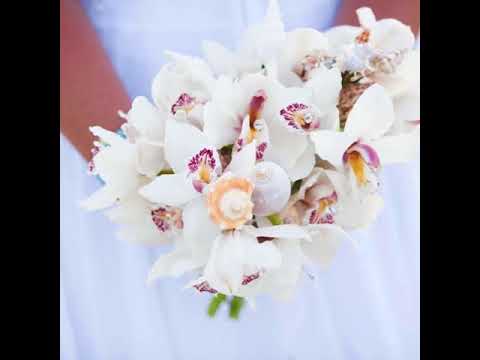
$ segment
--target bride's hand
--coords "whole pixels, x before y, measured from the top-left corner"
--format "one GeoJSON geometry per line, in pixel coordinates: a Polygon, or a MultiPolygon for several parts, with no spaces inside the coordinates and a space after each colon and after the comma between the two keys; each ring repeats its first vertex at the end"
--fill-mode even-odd
{"type": "Polygon", "coordinates": [[[88,129],[91,125],[99,125],[110,130],[115,130],[119,128],[122,122],[117,115],[117,110],[128,111],[130,100],[115,72],[93,28],[83,10],[78,0],[61,0],[60,79],[60,119],[61,131],[77,149],[86,160],[91,158],[90,149],[92,145],[93,138],[88,129]]]}

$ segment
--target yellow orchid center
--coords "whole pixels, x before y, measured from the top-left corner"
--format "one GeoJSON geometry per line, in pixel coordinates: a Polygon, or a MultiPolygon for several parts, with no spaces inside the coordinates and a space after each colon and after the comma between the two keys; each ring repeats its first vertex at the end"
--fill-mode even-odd
{"type": "Polygon", "coordinates": [[[199,179],[205,183],[210,183],[211,179],[211,172],[209,167],[208,167],[204,164],[203,163],[200,167],[199,172],[199,179]]]}
{"type": "Polygon", "coordinates": [[[192,184],[196,191],[201,193],[206,185],[211,183],[216,177],[221,166],[215,157],[214,149],[204,148],[196,154],[189,160],[188,165],[188,171],[189,175],[192,179],[192,184]]]}
{"type": "Polygon", "coordinates": [[[359,153],[357,152],[353,152],[349,154],[348,153],[348,157],[347,161],[348,163],[351,167],[353,171],[359,185],[362,185],[366,183],[365,168],[365,163],[363,159],[359,153]]]}

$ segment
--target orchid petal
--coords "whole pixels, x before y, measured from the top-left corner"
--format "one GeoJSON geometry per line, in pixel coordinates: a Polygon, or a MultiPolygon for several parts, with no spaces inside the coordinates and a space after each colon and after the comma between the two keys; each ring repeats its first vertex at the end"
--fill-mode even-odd
{"type": "Polygon", "coordinates": [[[101,188],[95,192],[86,199],[81,202],[80,205],[83,208],[90,211],[103,209],[112,206],[116,202],[117,198],[116,192],[109,186],[107,185],[101,188]]]}
{"type": "Polygon", "coordinates": [[[342,77],[339,69],[335,67],[331,69],[328,69],[324,67],[319,67],[312,72],[312,77],[305,85],[306,88],[311,89],[313,96],[313,103],[324,113],[329,113],[336,109],[340,92],[342,88],[342,77]]]}
{"type": "Polygon", "coordinates": [[[325,35],[329,41],[330,51],[333,55],[340,56],[346,47],[354,43],[355,39],[358,35],[362,33],[363,29],[360,27],[345,25],[337,26],[325,32],[325,35]]]}
{"type": "Polygon", "coordinates": [[[202,264],[206,263],[214,240],[220,232],[219,228],[211,219],[208,212],[204,197],[200,197],[193,200],[185,206],[182,217],[184,226],[183,230],[184,240],[188,245],[197,263],[202,264]]]}
{"type": "Polygon", "coordinates": [[[349,134],[366,140],[378,138],[387,132],[393,123],[394,119],[394,115],[393,104],[391,99],[383,87],[376,83],[365,90],[355,103],[347,119],[344,131],[349,134]]]}
{"type": "Polygon", "coordinates": [[[150,139],[157,141],[163,141],[166,115],[162,114],[146,97],[140,96],[134,99],[127,115],[128,123],[132,125],[143,135],[150,139]]]}
{"type": "Polygon", "coordinates": [[[158,278],[163,277],[177,277],[188,271],[195,269],[197,266],[192,259],[187,249],[181,249],[179,250],[175,250],[172,252],[162,256],[157,260],[149,272],[147,280],[147,284],[150,285],[158,278]]]}
{"type": "Polygon", "coordinates": [[[366,29],[370,29],[374,26],[376,22],[376,18],[371,8],[367,7],[362,7],[358,9],[357,8],[356,12],[359,22],[362,27],[366,29]]]}
{"type": "Polygon", "coordinates": [[[164,153],[163,144],[152,142],[142,138],[137,141],[137,171],[141,174],[145,175],[151,178],[155,177],[165,165],[164,153]]]}
{"type": "Polygon", "coordinates": [[[292,182],[296,181],[296,180],[304,178],[309,175],[313,168],[315,164],[315,149],[313,144],[309,143],[306,149],[302,155],[298,159],[295,163],[294,166],[286,170],[289,177],[292,182]]]}
{"type": "Polygon", "coordinates": [[[323,224],[319,225],[309,225],[308,228],[312,236],[312,241],[307,243],[302,243],[302,246],[307,257],[325,267],[329,265],[333,259],[343,239],[349,236],[339,226],[327,224],[323,224]]]}
{"type": "Polygon", "coordinates": [[[94,126],[89,128],[92,134],[97,137],[103,142],[111,146],[120,145],[120,146],[124,144],[126,140],[116,133],[105,129],[99,126],[94,126]]]}
{"type": "Polygon", "coordinates": [[[310,137],[315,146],[315,151],[320,157],[320,158],[329,162],[335,166],[342,166],[343,162],[342,158],[345,152],[351,144],[352,144],[359,139],[345,132],[335,132],[327,130],[320,130],[311,134],[310,137]]]}
{"type": "Polygon", "coordinates": [[[300,240],[282,239],[276,239],[275,244],[282,257],[282,261],[280,267],[271,270],[267,272],[260,278],[262,290],[270,294],[279,300],[289,300],[292,296],[302,273],[302,268],[304,256],[300,244],[300,240]]]}
{"type": "Polygon", "coordinates": [[[410,27],[395,19],[383,19],[376,22],[376,23],[371,29],[369,42],[371,43],[373,47],[380,49],[386,52],[400,51],[408,49],[412,49],[415,43],[415,37],[410,27]]]}
{"type": "Polygon", "coordinates": [[[204,41],[202,45],[203,53],[207,61],[217,75],[224,74],[232,75],[232,76],[236,74],[235,58],[233,53],[222,45],[216,42],[210,41],[204,41]]]}
{"type": "Polygon", "coordinates": [[[158,177],[149,184],[139,190],[140,195],[141,195],[153,203],[162,204],[173,206],[181,206],[187,203],[196,197],[200,196],[200,194],[194,190],[193,186],[188,183],[184,174],[174,174],[172,175],[162,175],[158,177]]]}
{"type": "Polygon", "coordinates": [[[235,176],[247,178],[252,178],[254,171],[255,164],[256,160],[256,141],[254,140],[250,143],[245,146],[238,152],[232,153],[232,159],[226,171],[232,172],[235,176]]]}
{"type": "Polygon", "coordinates": [[[286,169],[292,168],[300,157],[305,151],[308,145],[308,138],[303,134],[293,133],[283,126],[279,121],[279,119],[275,119],[276,121],[268,124],[270,128],[268,128],[270,140],[269,149],[265,154],[264,160],[271,161],[276,163],[283,168],[286,169]]]}
{"type": "Polygon", "coordinates": [[[166,124],[165,157],[170,165],[176,173],[180,173],[186,170],[187,164],[191,157],[201,150],[201,149],[209,147],[207,136],[195,127],[187,123],[183,123],[176,121],[173,119],[169,119],[166,124]]]}
{"type": "Polygon", "coordinates": [[[420,127],[418,124],[416,128],[408,133],[396,135],[386,136],[372,143],[380,158],[381,164],[387,164],[405,162],[415,159],[419,152],[420,140],[420,127]]]}

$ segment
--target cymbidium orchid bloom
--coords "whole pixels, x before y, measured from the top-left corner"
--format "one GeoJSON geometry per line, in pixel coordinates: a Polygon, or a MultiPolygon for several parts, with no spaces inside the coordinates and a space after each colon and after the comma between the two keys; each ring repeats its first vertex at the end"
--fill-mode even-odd
{"type": "Polygon", "coordinates": [[[103,187],[82,202],[82,206],[88,210],[100,210],[114,205],[118,200],[128,196],[136,191],[145,181],[144,177],[137,172],[137,146],[118,134],[104,129],[100,127],[97,126],[89,128],[93,135],[100,139],[94,143],[97,149],[91,161],[90,166],[91,173],[99,176],[104,183],[103,187]]]}
{"type": "Polygon", "coordinates": [[[297,225],[283,225],[257,228],[250,225],[246,225],[241,228],[223,232],[215,239],[209,260],[202,275],[194,284],[197,290],[201,290],[200,285],[208,285],[208,289],[225,294],[249,297],[262,293],[262,285],[256,286],[257,280],[261,285],[265,281],[263,277],[270,272],[280,268],[285,252],[278,248],[277,243],[273,239],[278,238],[296,241],[301,239],[310,240],[310,234],[297,225]],[[261,240],[265,238],[270,238],[266,241],[261,240]]]}
{"type": "Polygon", "coordinates": [[[219,176],[221,171],[221,166],[219,157],[216,148],[210,144],[205,134],[192,125],[186,123],[178,122],[175,119],[169,118],[166,125],[165,148],[165,156],[166,160],[173,170],[174,174],[161,175],[156,178],[147,186],[141,189],[141,194],[152,201],[156,203],[172,206],[182,206],[202,194],[205,188],[219,176]]]}
{"type": "MultiPolygon", "coordinates": [[[[260,237],[258,240],[264,242],[269,241],[273,243],[281,253],[282,257],[282,262],[280,267],[266,271],[256,282],[251,282],[247,288],[242,288],[243,292],[249,295],[263,293],[269,294],[280,300],[289,300],[292,296],[304,272],[304,265],[312,262],[324,268],[330,265],[344,239],[348,239],[349,237],[342,228],[335,224],[323,223],[313,224],[299,225],[302,229],[309,237],[260,237]]],[[[265,218],[257,220],[261,232],[264,226],[268,228],[267,220],[265,218]]]]}
{"type": "Polygon", "coordinates": [[[326,36],[317,30],[309,28],[300,28],[286,33],[285,44],[278,58],[278,79],[286,86],[301,86],[306,83],[317,75],[321,69],[331,69],[336,66],[336,61],[334,57],[330,56],[328,40],[326,36]]]}
{"type": "Polygon", "coordinates": [[[177,237],[182,236],[183,223],[181,209],[168,206],[160,206],[149,202],[136,193],[134,193],[123,199],[119,200],[116,206],[106,212],[107,217],[113,222],[120,225],[120,229],[117,233],[118,237],[123,240],[150,245],[166,244],[171,242],[177,237]]]}
{"type": "Polygon", "coordinates": [[[152,96],[156,105],[166,113],[174,116],[180,120],[187,121],[200,128],[203,124],[203,108],[211,96],[212,87],[214,82],[214,78],[208,65],[204,60],[168,51],[164,54],[169,58],[170,62],[163,66],[154,79],[152,86],[152,96]]]}
{"type": "Polygon", "coordinates": [[[369,7],[363,7],[356,10],[361,27],[347,26],[341,26],[335,27],[325,33],[333,50],[341,59],[343,71],[359,72],[367,76],[373,73],[392,73],[402,60],[404,52],[412,49],[415,42],[415,38],[410,28],[396,19],[383,19],[377,21],[373,12],[369,7]]]}
{"type": "Polygon", "coordinates": [[[394,112],[392,100],[382,86],[375,84],[367,89],[359,98],[350,112],[343,132],[334,132],[326,130],[320,130],[310,136],[315,144],[316,152],[320,157],[340,169],[345,169],[352,182],[353,187],[368,193],[376,192],[378,185],[377,175],[381,165],[397,162],[409,161],[418,152],[419,128],[407,134],[395,135],[385,135],[391,127],[394,121],[394,112]]]}
{"type": "Polygon", "coordinates": [[[120,115],[128,121],[121,127],[129,142],[136,145],[137,151],[136,159],[137,163],[137,171],[141,174],[153,178],[165,167],[164,152],[164,135],[165,121],[169,115],[162,112],[144,97],[137,97],[133,100],[131,108],[127,114],[120,113],[120,115]]]}
{"type": "Polygon", "coordinates": [[[263,160],[265,155],[269,152],[269,145],[270,141],[269,128],[266,118],[270,110],[269,104],[272,102],[271,98],[274,94],[275,83],[266,76],[258,75],[249,75],[239,81],[235,81],[227,77],[221,77],[216,83],[212,99],[205,107],[205,114],[204,132],[208,137],[211,143],[219,149],[225,146],[233,145],[233,151],[237,152],[245,146],[255,140],[257,147],[257,160],[263,160]]]}
{"type": "Polygon", "coordinates": [[[242,78],[245,74],[262,72],[263,74],[276,73],[276,59],[284,44],[285,38],[284,26],[281,18],[277,0],[270,0],[266,15],[262,22],[248,28],[242,38],[237,50],[233,52],[227,49],[220,44],[210,41],[204,42],[203,47],[204,56],[217,75],[227,75],[237,78],[242,78]]]}
{"type": "Polygon", "coordinates": [[[412,50],[406,54],[402,62],[397,68],[395,72],[391,74],[379,74],[376,78],[376,82],[385,87],[385,88],[392,98],[394,106],[395,116],[395,121],[388,134],[394,134],[407,133],[414,130],[420,123],[420,54],[419,50],[412,50]]]}
{"type": "MultiPolygon", "coordinates": [[[[289,225],[280,225],[272,227],[249,228],[244,231],[250,237],[255,236],[262,246],[269,246],[262,249],[265,253],[263,261],[257,261],[253,267],[247,262],[239,273],[248,274],[241,277],[242,280],[238,286],[238,272],[225,276],[219,281],[218,277],[222,267],[220,260],[221,253],[217,255],[217,263],[212,265],[216,271],[213,276],[213,280],[207,281],[207,277],[202,277],[196,281],[208,286],[209,291],[215,290],[208,284],[217,284],[223,292],[231,290],[231,294],[244,297],[253,302],[256,295],[267,294],[279,300],[287,301],[291,299],[304,273],[304,264],[313,262],[322,266],[329,266],[342,240],[347,235],[336,225],[323,224],[304,227],[289,225]],[[236,291],[232,291],[234,287],[236,283],[236,291]],[[278,257],[282,260],[278,264],[278,257]]],[[[236,245],[234,235],[228,240],[234,244],[219,244],[225,247],[236,245]]],[[[252,245],[258,247],[256,243],[250,239],[252,245]]]]}
{"type": "Polygon", "coordinates": [[[278,86],[277,93],[272,99],[272,106],[274,114],[274,118],[269,127],[271,140],[271,150],[266,158],[279,164],[286,169],[292,181],[306,177],[314,165],[314,149],[310,139],[311,135],[320,130],[327,130],[336,131],[339,126],[339,113],[336,105],[342,85],[340,72],[337,68],[327,69],[322,67],[317,69],[316,75],[306,83],[303,88],[294,87],[288,88],[278,86]],[[285,154],[285,143],[289,143],[295,139],[295,150],[285,154]],[[302,154],[298,151],[303,149],[302,154]]]}
{"type": "MultiPolygon", "coordinates": [[[[304,179],[298,191],[291,197],[287,206],[281,213],[285,223],[294,223],[308,226],[324,224],[336,225],[342,229],[351,230],[368,226],[374,221],[383,205],[383,200],[377,192],[363,194],[359,196],[352,188],[346,172],[316,167],[308,177],[304,179]]],[[[321,234],[325,240],[321,244],[330,244],[331,250],[335,248],[334,244],[339,244],[339,239],[342,235],[339,231],[321,234]]]]}

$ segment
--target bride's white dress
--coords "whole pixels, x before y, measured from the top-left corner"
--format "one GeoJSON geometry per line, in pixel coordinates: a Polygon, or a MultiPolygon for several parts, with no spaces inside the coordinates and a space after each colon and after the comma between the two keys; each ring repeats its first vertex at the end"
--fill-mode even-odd
{"type": "MultiPolygon", "coordinates": [[[[114,237],[115,227],[101,214],[83,212],[77,204],[100,186],[97,179],[86,175],[86,163],[64,137],[60,136],[61,198],[61,272],[60,276],[61,316],[61,355],[63,359],[135,359],[139,360],[202,359],[298,359],[407,360],[419,358],[419,173],[418,164],[391,166],[383,171],[383,190],[386,206],[375,224],[367,230],[354,233],[361,246],[356,250],[345,243],[331,267],[326,271],[310,268],[316,279],[305,278],[291,303],[277,303],[269,298],[258,298],[256,312],[245,307],[239,322],[231,321],[224,310],[212,321],[205,313],[209,297],[182,290],[184,279],[165,279],[148,288],[145,283],[146,274],[156,258],[164,249],[147,248],[118,240],[114,237]]],[[[247,24],[258,21],[265,11],[266,1],[204,1],[184,0],[176,2],[155,0],[83,2],[119,75],[131,96],[149,94],[151,80],[163,62],[162,49],[168,49],[199,55],[201,39],[213,39],[232,46],[247,24]]],[[[287,28],[306,26],[322,29],[329,26],[337,4],[332,0],[279,1],[287,28]]]]}

